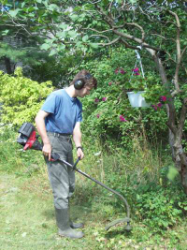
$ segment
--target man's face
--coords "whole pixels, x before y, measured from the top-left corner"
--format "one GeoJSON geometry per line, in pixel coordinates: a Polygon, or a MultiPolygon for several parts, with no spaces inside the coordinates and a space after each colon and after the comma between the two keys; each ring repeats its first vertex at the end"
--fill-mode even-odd
{"type": "Polygon", "coordinates": [[[83,97],[90,94],[90,91],[93,89],[87,86],[85,87],[80,90],[79,91],[78,95],[79,97],[83,97]]]}

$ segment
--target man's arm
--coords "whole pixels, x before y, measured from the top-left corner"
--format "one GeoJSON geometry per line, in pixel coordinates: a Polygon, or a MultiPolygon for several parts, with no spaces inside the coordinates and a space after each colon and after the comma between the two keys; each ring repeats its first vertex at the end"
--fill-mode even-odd
{"type": "Polygon", "coordinates": [[[47,135],[45,124],[45,118],[50,114],[42,110],[40,110],[37,115],[35,119],[36,125],[37,130],[41,137],[44,145],[42,150],[44,155],[48,157],[49,161],[51,158],[51,152],[52,150],[50,142],[47,135]]]}
{"type": "Polygon", "coordinates": [[[77,148],[80,147],[81,147],[81,141],[82,135],[80,127],[80,122],[77,122],[73,131],[73,139],[75,143],[77,150],[77,157],[81,159],[83,159],[84,155],[82,148],[77,148]]]}

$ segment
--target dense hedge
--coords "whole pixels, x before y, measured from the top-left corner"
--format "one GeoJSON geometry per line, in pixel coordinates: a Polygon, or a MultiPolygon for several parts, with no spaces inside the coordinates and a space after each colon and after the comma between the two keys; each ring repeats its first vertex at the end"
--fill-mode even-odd
{"type": "Polygon", "coordinates": [[[47,96],[53,89],[52,83],[50,82],[39,83],[23,76],[21,68],[17,68],[14,76],[9,75],[4,73],[0,70],[0,102],[3,104],[2,109],[1,122],[5,123],[9,123],[15,125],[20,125],[25,121],[29,122],[33,122],[34,118],[40,107],[43,101],[47,96]]]}

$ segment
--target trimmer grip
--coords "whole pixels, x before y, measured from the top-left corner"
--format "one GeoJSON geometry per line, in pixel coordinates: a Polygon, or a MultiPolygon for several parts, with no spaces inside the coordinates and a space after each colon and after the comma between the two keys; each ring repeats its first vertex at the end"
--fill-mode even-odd
{"type": "Polygon", "coordinates": [[[52,153],[51,156],[51,161],[56,161],[60,159],[60,156],[56,153],[52,153]]]}

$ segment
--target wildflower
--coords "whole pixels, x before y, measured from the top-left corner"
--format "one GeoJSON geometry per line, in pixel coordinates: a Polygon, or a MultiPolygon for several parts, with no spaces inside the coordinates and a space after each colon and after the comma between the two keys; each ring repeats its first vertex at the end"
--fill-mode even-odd
{"type": "Polygon", "coordinates": [[[160,101],[166,102],[167,101],[167,97],[165,96],[161,96],[160,99],[160,101]]]}
{"type": "Polygon", "coordinates": [[[122,114],[121,116],[120,114],[119,118],[121,122],[127,122],[127,121],[122,114]]]}
{"type": "Polygon", "coordinates": [[[106,101],[107,99],[107,97],[103,97],[102,100],[102,101],[106,101]]]}
{"type": "Polygon", "coordinates": [[[162,107],[162,103],[158,103],[157,106],[157,107],[161,108],[159,107],[162,107]]]}
{"type": "Polygon", "coordinates": [[[141,75],[139,74],[141,73],[138,72],[134,73],[134,75],[141,75]]]}
{"type": "Polygon", "coordinates": [[[100,116],[100,114],[97,114],[96,117],[99,118],[100,116]]]}
{"type": "Polygon", "coordinates": [[[97,98],[95,98],[94,102],[97,103],[99,102],[99,99],[97,98]]]}
{"type": "Polygon", "coordinates": [[[127,72],[122,69],[120,69],[120,73],[123,74],[124,74],[126,73],[127,72]]]}
{"type": "Polygon", "coordinates": [[[156,105],[152,105],[152,106],[157,112],[157,106],[156,105]]]}
{"type": "Polygon", "coordinates": [[[139,72],[139,68],[134,68],[132,71],[136,73],[137,72],[139,72]]]}
{"type": "Polygon", "coordinates": [[[115,71],[115,73],[116,75],[119,71],[118,67],[115,71]]]}
{"type": "Polygon", "coordinates": [[[112,82],[109,82],[108,85],[111,86],[112,84],[112,82]]]}

